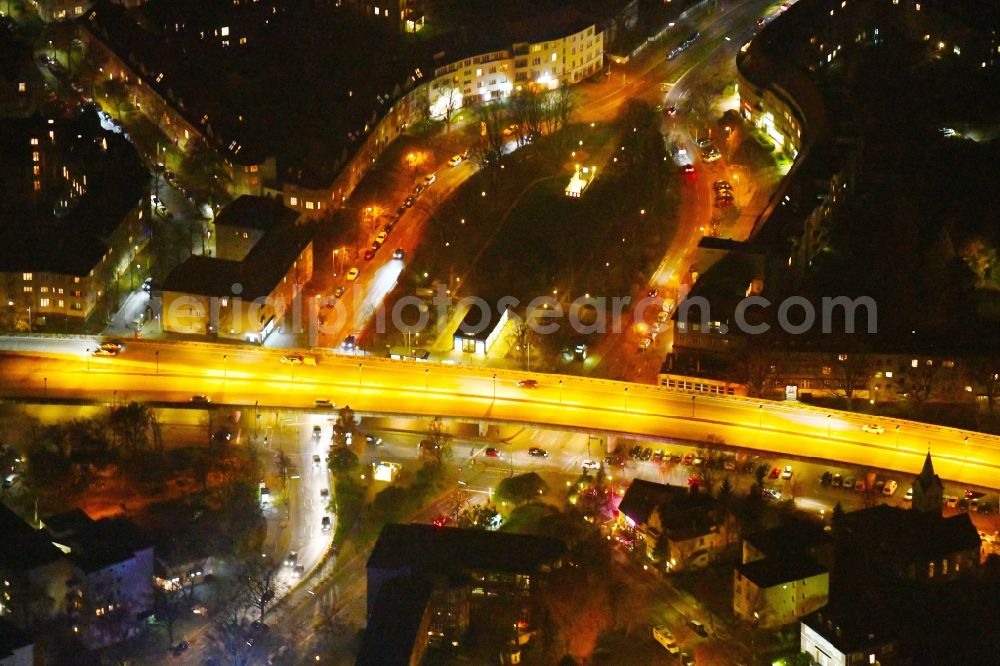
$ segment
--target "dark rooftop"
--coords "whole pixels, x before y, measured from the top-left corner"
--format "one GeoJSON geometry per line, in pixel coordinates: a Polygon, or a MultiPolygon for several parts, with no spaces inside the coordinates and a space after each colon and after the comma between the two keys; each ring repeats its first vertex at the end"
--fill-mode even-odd
{"type": "Polygon", "coordinates": [[[455,335],[460,335],[465,338],[484,341],[493,333],[504,313],[495,306],[491,306],[489,314],[484,314],[481,308],[474,305],[469,309],[456,330],[455,335]]]}
{"type": "Polygon", "coordinates": [[[0,617],[0,660],[4,660],[8,656],[12,655],[13,651],[34,644],[31,636],[0,617]]]}
{"type": "Polygon", "coordinates": [[[815,521],[806,519],[790,521],[777,527],[747,536],[746,540],[755,548],[763,553],[767,557],[778,557],[805,554],[812,548],[829,543],[832,539],[824,530],[823,525],[815,521]]]}
{"type": "Polygon", "coordinates": [[[432,592],[432,585],[425,578],[404,576],[386,581],[381,587],[364,631],[358,655],[355,662],[356,666],[408,666],[418,637],[418,632],[432,592]]]}
{"type": "MultiPolygon", "coordinates": [[[[164,282],[163,291],[210,296],[238,296],[246,301],[269,295],[312,240],[315,229],[313,225],[296,225],[291,223],[298,215],[276,203],[265,203],[265,198],[244,196],[233,202],[241,211],[266,210],[273,225],[241,261],[193,255],[172,270],[164,282]],[[241,290],[234,290],[234,285],[239,285],[241,290]]],[[[228,206],[219,217],[227,216],[228,206]]],[[[230,217],[237,218],[241,216],[237,213],[230,217]]]]}
{"type": "Polygon", "coordinates": [[[276,200],[264,197],[244,195],[237,198],[223,209],[216,218],[214,222],[216,226],[229,226],[251,228],[267,231],[273,228],[293,223],[298,217],[298,213],[284,206],[276,200]]]}
{"type": "Polygon", "coordinates": [[[383,528],[367,563],[368,568],[394,569],[407,568],[413,573],[437,573],[452,574],[467,570],[475,570],[514,573],[531,573],[560,559],[566,548],[560,540],[539,536],[414,524],[390,524],[383,528]]]}
{"type": "Polygon", "coordinates": [[[847,538],[863,540],[874,551],[890,553],[894,557],[918,563],[936,560],[953,553],[979,549],[982,541],[968,513],[961,513],[946,518],[934,513],[927,513],[886,505],[878,505],[845,514],[837,530],[847,538]]]}
{"type": "Polygon", "coordinates": [[[0,569],[12,571],[27,571],[52,563],[61,557],[60,551],[53,546],[45,533],[34,529],[24,520],[0,502],[0,535],[4,535],[0,542],[0,569]]]}
{"type": "Polygon", "coordinates": [[[661,524],[670,531],[675,538],[708,533],[710,523],[704,519],[709,511],[715,507],[715,500],[710,496],[687,487],[661,484],[636,478],[628,488],[619,506],[619,511],[627,516],[637,524],[643,524],[647,522],[655,509],[661,508],[661,524]],[[666,506],[671,510],[665,511],[666,506]]]}
{"type": "Polygon", "coordinates": [[[802,622],[824,637],[845,654],[866,651],[896,640],[896,635],[887,621],[869,605],[859,609],[841,605],[830,605],[818,612],[802,618],[802,622]]]}
{"type": "Polygon", "coordinates": [[[97,571],[132,558],[136,552],[151,547],[152,543],[135,523],[123,517],[107,518],[95,521],[78,509],[43,519],[43,523],[53,539],[71,548],[70,557],[79,568],[86,572],[97,571]]]}
{"type": "Polygon", "coordinates": [[[810,557],[802,555],[788,558],[767,558],[736,566],[736,571],[759,587],[766,588],[819,575],[828,570],[810,557]]]}
{"type": "Polygon", "coordinates": [[[109,250],[105,241],[129,212],[142,203],[148,189],[149,175],[134,149],[124,137],[102,130],[93,111],[85,110],[76,118],[49,123],[43,118],[7,119],[0,140],[0,196],[5,203],[0,209],[0,233],[4,239],[0,247],[0,272],[47,272],[86,276],[109,250]],[[61,174],[64,163],[72,165],[77,176],[86,175],[86,192],[57,215],[53,212],[68,195],[69,185],[61,174]],[[43,171],[37,180],[42,184],[41,197],[33,190],[32,152],[41,152],[43,171]],[[41,146],[30,145],[31,138],[40,138],[41,146]],[[49,131],[55,132],[56,141],[48,139],[49,131]]]}

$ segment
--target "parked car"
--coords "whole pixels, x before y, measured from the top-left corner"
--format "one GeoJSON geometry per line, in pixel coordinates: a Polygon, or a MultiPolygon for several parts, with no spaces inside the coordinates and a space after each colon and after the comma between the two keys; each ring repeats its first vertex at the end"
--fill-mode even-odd
{"type": "Polygon", "coordinates": [[[651,448],[647,447],[642,451],[641,458],[644,461],[648,461],[652,458],[653,452],[651,448]]]}
{"type": "Polygon", "coordinates": [[[777,467],[773,467],[770,472],[768,476],[771,479],[778,479],[781,473],[781,469],[777,467]]]}
{"type": "Polygon", "coordinates": [[[839,488],[843,486],[843,482],[844,480],[841,474],[837,473],[832,476],[831,482],[831,486],[839,488]]]}
{"type": "Polygon", "coordinates": [[[857,491],[864,491],[866,487],[866,483],[864,478],[859,478],[855,481],[854,490],[857,491]]]}
{"type": "Polygon", "coordinates": [[[463,156],[459,154],[455,154],[448,162],[449,167],[457,167],[463,160],[463,156]]]}
{"type": "Polygon", "coordinates": [[[384,243],[388,236],[388,232],[383,230],[376,237],[374,242],[380,246],[384,243]]]}
{"type": "Polygon", "coordinates": [[[703,637],[707,637],[708,633],[703,623],[697,620],[692,619],[688,619],[687,622],[688,627],[692,629],[698,635],[703,637]]]}
{"type": "Polygon", "coordinates": [[[679,654],[680,649],[676,642],[676,641],[669,629],[663,625],[658,627],[654,627],[652,631],[654,640],[661,644],[670,654],[674,655],[679,654]]]}
{"type": "Polygon", "coordinates": [[[582,464],[583,470],[596,470],[600,468],[600,463],[594,460],[587,459],[582,464]]]}
{"type": "Polygon", "coordinates": [[[792,478],[793,474],[793,470],[791,465],[786,465],[783,470],[780,477],[784,480],[788,480],[792,478]]]}
{"type": "Polygon", "coordinates": [[[370,261],[374,258],[377,250],[373,247],[366,250],[364,256],[363,254],[364,261],[370,261]]]}
{"type": "Polygon", "coordinates": [[[884,496],[892,496],[896,491],[898,487],[898,483],[894,480],[891,479],[886,481],[883,487],[882,491],[884,496]]]}
{"type": "Polygon", "coordinates": [[[488,457],[495,458],[499,458],[500,454],[499,450],[494,447],[487,447],[483,453],[488,457]]]}
{"type": "Polygon", "coordinates": [[[642,451],[642,447],[639,445],[634,445],[629,453],[629,457],[633,459],[637,460],[641,457],[642,451]]]}
{"type": "Polygon", "coordinates": [[[359,273],[359,269],[353,266],[347,273],[345,277],[347,281],[354,281],[358,279],[359,273]]]}
{"type": "Polygon", "coordinates": [[[531,447],[528,451],[529,455],[533,457],[540,457],[544,458],[549,456],[547,451],[538,447],[531,447]]]}

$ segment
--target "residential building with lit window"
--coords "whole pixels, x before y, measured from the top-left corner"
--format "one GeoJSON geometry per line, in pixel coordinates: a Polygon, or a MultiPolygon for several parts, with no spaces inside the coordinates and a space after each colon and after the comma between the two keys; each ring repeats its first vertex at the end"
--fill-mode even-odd
{"type": "Polygon", "coordinates": [[[18,40],[11,31],[0,29],[0,62],[4,62],[4,67],[0,69],[0,117],[26,117],[39,110],[45,96],[44,80],[34,60],[31,46],[28,42],[18,40]]]}
{"type": "Polygon", "coordinates": [[[117,298],[121,283],[137,288],[140,283],[133,260],[149,240],[149,174],[126,138],[101,130],[96,114],[84,112],[72,120],[57,120],[34,117],[9,121],[0,143],[0,194],[6,204],[0,210],[0,227],[5,241],[0,247],[0,313],[3,328],[33,331],[52,320],[57,324],[84,320],[110,295],[117,298]]]}
{"type": "Polygon", "coordinates": [[[92,0],[29,0],[30,4],[34,5],[37,9],[40,17],[45,21],[67,21],[75,19],[81,16],[89,9],[92,4],[92,0]]]}
{"type": "Polygon", "coordinates": [[[617,540],[640,550],[648,559],[661,563],[664,569],[671,572],[702,568],[718,560],[730,545],[736,543],[738,531],[731,515],[719,513],[716,500],[707,494],[699,492],[697,486],[686,487],[667,485],[636,478],[627,489],[618,508],[615,536],[617,540]]]}
{"type": "Polygon", "coordinates": [[[262,343],[283,321],[286,314],[292,312],[313,272],[313,226],[296,224],[299,214],[268,198],[244,195],[220,213],[221,226],[217,226],[219,255],[215,257],[193,255],[172,270],[163,284],[162,319],[165,332],[218,336],[262,343]]]}
{"type": "Polygon", "coordinates": [[[66,615],[79,628],[78,635],[88,647],[99,647],[120,642],[128,638],[140,619],[146,616],[153,609],[154,559],[154,545],[133,522],[121,517],[93,520],[79,509],[42,519],[42,528],[56,547],[63,552],[73,567],[73,574],[67,583],[66,615]]]}
{"type": "Polygon", "coordinates": [[[359,664],[387,664],[379,656],[386,654],[402,654],[406,660],[391,663],[412,663],[410,655],[421,654],[428,644],[448,643],[457,646],[463,644],[467,632],[481,628],[512,627],[512,635],[537,631],[538,625],[535,591],[542,577],[553,568],[560,566],[565,553],[565,544],[552,538],[502,532],[444,527],[413,523],[385,525],[367,562],[367,601],[369,628],[358,659],[359,664]],[[391,621],[381,614],[395,612],[395,604],[385,604],[385,593],[403,584],[424,606],[401,599],[395,601],[410,608],[406,629],[399,637],[415,641],[412,645],[389,645],[385,637],[370,630],[391,621]]]}

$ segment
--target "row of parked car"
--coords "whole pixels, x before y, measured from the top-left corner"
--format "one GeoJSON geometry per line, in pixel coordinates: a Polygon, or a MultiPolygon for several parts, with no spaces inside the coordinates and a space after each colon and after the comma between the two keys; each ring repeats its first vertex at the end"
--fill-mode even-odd
{"type": "MultiPolygon", "coordinates": [[[[871,491],[882,494],[887,497],[894,495],[898,488],[898,482],[892,479],[876,478],[869,489],[869,479],[864,476],[845,476],[839,473],[824,472],[821,478],[821,485],[861,492],[871,491]]],[[[912,499],[912,488],[906,491],[905,499],[908,501],[912,499]]]]}

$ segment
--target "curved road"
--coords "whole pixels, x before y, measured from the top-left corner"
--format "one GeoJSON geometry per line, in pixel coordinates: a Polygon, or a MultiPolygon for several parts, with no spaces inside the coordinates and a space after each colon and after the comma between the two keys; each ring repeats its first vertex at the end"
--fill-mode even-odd
{"type": "Polygon", "coordinates": [[[291,366],[280,363],[281,353],[265,349],[191,343],[131,342],[121,356],[97,358],[85,352],[95,346],[93,340],[25,339],[4,338],[0,345],[21,350],[0,354],[1,397],[19,397],[97,400],[128,399],[187,403],[194,394],[205,394],[215,403],[267,407],[314,408],[315,400],[328,400],[335,405],[349,404],[359,412],[436,416],[626,434],[650,438],[705,440],[710,436],[727,444],[805,458],[818,458],[908,473],[918,469],[929,447],[941,477],[977,486],[993,487],[1000,470],[1000,437],[901,420],[876,419],[884,434],[865,432],[861,428],[873,418],[787,403],[739,398],[695,396],[649,385],[567,376],[534,374],[450,365],[392,361],[387,359],[318,354],[316,366],[291,366]],[[518,388],[517,381],[531,377],[539,383],[535,389],[518,388]]]}

